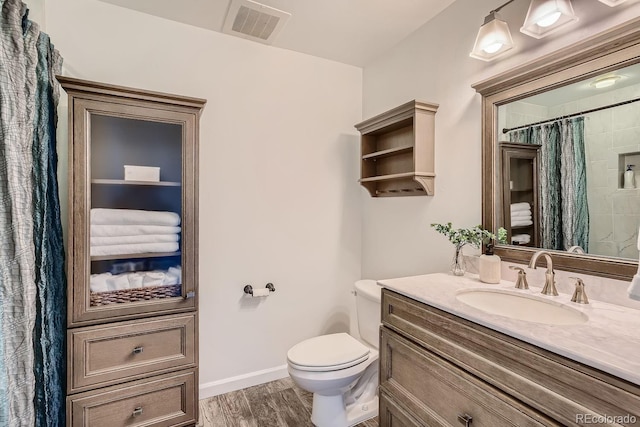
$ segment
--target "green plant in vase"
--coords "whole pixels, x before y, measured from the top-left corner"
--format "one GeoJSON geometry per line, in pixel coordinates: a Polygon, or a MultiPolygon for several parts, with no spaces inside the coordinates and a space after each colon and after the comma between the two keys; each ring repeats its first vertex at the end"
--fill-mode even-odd
{"type": "Polygon", "coordinates": [[[455,247],[455,252],[451,267],[452,275],[461,276],[465,274],[466,270],[462,249],[465,245],[469,244],[474,247],[478,248],[485,243],[495,241],[502,243],[506,243],[507,233],[506,229],[500,227],[496,235],[487,230],[483,229],[480,225],[469,228],[464,228],[454,229],[451,222],[444,224],[430,224],[438,232],[446,236],[455,247]]]}

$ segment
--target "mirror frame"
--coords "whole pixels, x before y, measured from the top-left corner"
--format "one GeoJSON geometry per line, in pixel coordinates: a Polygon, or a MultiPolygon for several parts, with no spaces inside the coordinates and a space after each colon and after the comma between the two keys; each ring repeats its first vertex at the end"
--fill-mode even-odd
{"type": "MultiPolygon", "coordinates": [[[[640,16],[630,21],[502,73],[471,86],[482,95],[482,226],[489,230],[496,230],[500,226],[497,222],[495,205],[498,187],[501,185],[498,152],[498,107],[505,104],[640,62],[640,16]]],[[[572,254],[561,251],[552,251],[555,267],[562,270],[629,281],[638,269],[638,261],[627,259],[585,254],[572,254]]],[[[504,260],[527,265],[532,255],[540,248],[522,247],[511,245],[497,245],[494,252],[504,260]]]]}

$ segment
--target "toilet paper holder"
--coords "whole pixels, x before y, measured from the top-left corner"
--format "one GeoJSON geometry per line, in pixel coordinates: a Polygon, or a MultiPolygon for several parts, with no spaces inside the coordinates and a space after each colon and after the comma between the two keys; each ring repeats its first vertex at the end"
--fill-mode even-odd
{"type": "MultiPolygon", "coordinates": [[[[248,294],[253,295],[253,289],[251,285],[246,285],[243,290],[244,290],[244,293],[248,294]]],[[[267,283],[267,284],[265,287],[271,292],[275,292],[275,288],[273,284],[271,283],[267,283]]]]}

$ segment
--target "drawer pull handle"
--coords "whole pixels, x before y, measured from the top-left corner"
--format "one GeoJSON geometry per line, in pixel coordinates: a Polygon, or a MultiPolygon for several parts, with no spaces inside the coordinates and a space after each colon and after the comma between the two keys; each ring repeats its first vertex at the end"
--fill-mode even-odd
{"type": "Polygon", "coordinates": [[[195,291],[190,291],[185,294],[184,299],[189,299],[194,298],[196,294],[195,295],[195,291]]]}
{"type": "Polygon", "coordinates": [[[458,415],[458,420],[459,420],[461,424],[465,425],[465,427],[469,427],[471,424],[473,419],[471,418],[473,417],[467,414],[461,414],[463,415],[458,415]]]}
{"type": "Polygon", "coordinates": [[[143,352],[144,348],[142,346],[138,346],[133,349],[133,354],[139,354],[143,352]]]}
{"type": "Polygon", "coordinates": [[[133,411],[132,415],[135,417],[139,416],[143,414],[143,408],[141,407],[136,407],[133,411]]]}

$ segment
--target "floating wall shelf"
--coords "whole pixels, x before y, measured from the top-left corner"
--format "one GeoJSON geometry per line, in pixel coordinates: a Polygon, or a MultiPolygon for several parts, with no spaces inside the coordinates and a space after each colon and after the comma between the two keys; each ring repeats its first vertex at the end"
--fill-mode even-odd
{"type": "Polygon", "coordinates": [[[430,103],[419,102],[414,100],[355,125],[361,136],[361,177],[359,181],[373,197],[434,195],[434,158],[435,114],[439,105],[430,103]]]}

